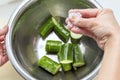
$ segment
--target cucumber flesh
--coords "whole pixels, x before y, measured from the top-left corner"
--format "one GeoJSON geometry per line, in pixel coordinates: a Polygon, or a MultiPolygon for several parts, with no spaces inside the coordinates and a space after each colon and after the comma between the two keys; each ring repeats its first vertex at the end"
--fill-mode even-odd
{"type": "Polygon", "coordinates": [[[82,36],[82,34],[78,34],[71,31],[70,30],[71,42],[75,44],[80,42],[80,40],[82,36]]]}
{"type": "Polygon", "coordinates": [[[62,60],[64,61],[60,61],[60,63],[65,64],[72,63],[74,61],[70,60],[62,60]]]}
{"type": "Polygon", "coordinates": [[[78,34],[71,31],[70,30],[70,34],[73,39],[80,39],[82,36],[82,34],[78,34]]]}
{"type": "Polygon", "coordinates": [[[73,66],[76,67],[80,67],[86,64],[84,62],[80,62],[78,63],[73,63],[73,66]]]}

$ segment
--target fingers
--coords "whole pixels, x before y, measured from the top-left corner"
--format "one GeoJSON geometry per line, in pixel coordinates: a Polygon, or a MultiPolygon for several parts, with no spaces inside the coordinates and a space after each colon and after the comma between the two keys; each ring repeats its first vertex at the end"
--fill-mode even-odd
{"type": "Polygon", "coordinates": [[[88,18],[90,19],[84,18],[79,18],[77,21],[75,20],[76,18],[72,19],[69,19],[72,24],[78,27],[80,27],[89,28],[89,29],[93,27],[95,25],[96,25],[98,24],[94,21],[97,19],[93,18],[88,18]]]}
{"type": "Polygon", "coordinates": [[[4,41],[5,39],[5,35],[1,35],[3,36],[0,36],[0,42],[4,41]]]}
{"type": "Polygon", "coordinates": [[[69,17],[66,19],[66,22],[68,24],[69,28],[72,28],[71,25],[69,25],[69,23],[73,24],[74,25],[78,27],[86,27],[87,28],[89,27],[90,28],[92,26],[96,24],[94,23],[96,18],[95,16],[98,14],[99,11],[100,11],[100,9],[74,9],[69,11],[69,15],[68,15],[69,17]],[[90,18],[85,18],[83,16],[87,16],[88,17],[89,16],[90,18]],[[82,16],[82,17],[81,16],[82,16]],[[94,16],[94,17],[93,17],[94,16]]]}
{"type": "Polygon", "coordinates": [[[95,35],[88,30],[84,29],[86,28],[81,28],[75,27],[71,29],[71,31],[78,34],[82,34],[86,36],[88,36],[94,38],[96,37],[94,37],[95,35]]]}
{"type": "Polygon", "coordinates": [[[103,9],[98,9],[94,8],[96,9],[72,9],[68,12],[70,13],[73,12],[78,12],[83,16],[81,17],[87,18],[96,17],[102,10],[103,9]]]}
{"type": "Polygon", "coordinates": [[[4,28],[0,30],[0,66],[1,66],[7,62],[8,61],[8,57],[6,53],[5,43],[4,39],[5,41],[5,36],[8,31],[8,26],[5,26],[4,28]]]}
{"type": "Polygon", "coordinates": [[[8,57],[6,53],[6,50],[4,42],[3,44],[0,44],[0,66],[1,66],[7,62],[8,61],[8,57]]]}
{"type": "Polygon", "coordinates": [[[97,21],[96,23],[97,19],[96,21],[96,16],[98,16],[98,14],[99,14],[101,10],[99,9],[74,9],[69,11],[69,16],[71,13],[75,13],[71,15],[75,17],[69,17],[66,19],[66,23],[69,25],[67,25],[68,27],[72,32],[82,34],[90,37],[95,38],[95,35],[90,31],[92,31],[94,26],[98,25],[97,21]],[[68,24],[71,23],[71,25],[68,24]],[[82,18],[81,16],[82,14],[82,18]],[[72,24],[72,28],[71,26],[72,24]],[[78,14],[79,13],[81,14],[78,14]]]}
{"type": "Polygon", "coordinates": [[[5,35],[8,31],[8,26],[5,26],[4,28],[0,30],[0,36],[5,35]]]}
{"type": "Polygon", "coordinates": [[[82,33],[81,29],[77,27],[73,27],[72,29],[71,27],[71,31],[75,33],[80,34],[82,33]]]}
{"type": "Polygon", "coordinates": [[[9,60],[7,55],[2,56],[1,54],[0,56],[0,66],[1,66],[7,62],[9,60]]]}

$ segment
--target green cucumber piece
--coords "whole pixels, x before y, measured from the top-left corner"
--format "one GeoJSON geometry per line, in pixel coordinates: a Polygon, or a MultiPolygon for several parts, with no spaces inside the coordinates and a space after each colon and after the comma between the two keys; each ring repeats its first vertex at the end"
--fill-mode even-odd
{"type": "Polygon", "coordinates": [[[70,30],[71,42],[75,44],[80,42],[80,40],[82,36],[82,34],[78,34],[71,31],[70,30]]]}
{"type": "Polygon", "coordinates": [[[63,24],[59,22],[53,17],[52,16],[52,20],[55,26],[54,25],[54,30],[55,32],[62,41],[66,43],[67,41],[68,43],[69,37],[70,35],[69,30],[67,30],[63,24]]]}
{"type": "Polygon", "coordinates": [[[85,61],[82,53],[78,44],[73,44],[73,56],[74,54],[73,59],[73,67],[80,67],[84,65],[85,65],[85,61]]]}
{"type": "Polygon", "coordinates": [[[54,75],[58,72],[61,66],[60,64],[54,61],[48,57],[47,56],[43,56],[38,62],[38,66],[42,67],[43,69],[54,75]]]}
{"type": "Polygon", "coordinates": [[[66,64],[74,62],[73,61],[73,45],[70,43],[66,43],[62,45],[60,51],[58,53],[58,58],[61,64],[66,64]]]}
{"type": "Polygon", "coordinates": [[[70,64],[61,64],[61,66],[64,72],[65,71],[70,71],[72,69],[72,65],[70,64]]]}
{"type": "Polygon", "coordinates": [[[45,49],[47,53],[58,53],[62,44],[62,42],[61,41],[57,41],[53,40],[55,41],[51,40],[47,40],[46,44],[45,49]]]}
{"type": "Polygon", "coordinates": [[[54,27],[54,25],[52,21],[52,18],[51,17],[47,20],[40,26],[39,31],[40,36],[44,39],[53,31],[54,27]]]}

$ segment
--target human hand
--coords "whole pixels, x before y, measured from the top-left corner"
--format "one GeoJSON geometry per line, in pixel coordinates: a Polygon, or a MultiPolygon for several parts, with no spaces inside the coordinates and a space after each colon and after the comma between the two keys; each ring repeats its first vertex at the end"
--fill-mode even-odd
{"type": "Polygon", "coordinates": [[[0,66],[1,66],[8,61],[8,57],[6,53],[5,42],[5,38],[6,34],[8,31],[8,27],[6,25],[4,28],[0,30],[0,66]]]}
{"type": "Polygon", "coordinates": [[[74,16],[74,18],[72,17],[66,19],[66,22],[70,22],[71,23],[75,26],[78,26],[76,27],[72,27],[72,28],[68,26],[68,28],[72,31],[76,33],[79,33],[93,38],[97,42],[99,47],[102,49],[103,49],[112,41],[110,40],[115,41],[113,40],[119,37],[119,39],[120,39],[119,35],[118,35],[120,31],[120,28],[115,18],[111,9],[72,9],[74,10],[70,10],[69,13],[69,14],[74,13],[80,13],[82,16],[82,18],[79,18],[78,20],[78,18],[74,16]]]}

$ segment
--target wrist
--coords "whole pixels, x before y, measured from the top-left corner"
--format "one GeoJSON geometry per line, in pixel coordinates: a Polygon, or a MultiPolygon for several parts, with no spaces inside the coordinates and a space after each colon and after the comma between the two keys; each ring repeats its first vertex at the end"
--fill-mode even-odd
{"type": "Polygon", "coordinates": [[[109,49],[115,47],[116,49],[119,48],[120,44],[120,35],[116,33],[112,35],[111,35],[108,40],[109,41],[106,41],[104,48],[104,50],[109,49]]]}

